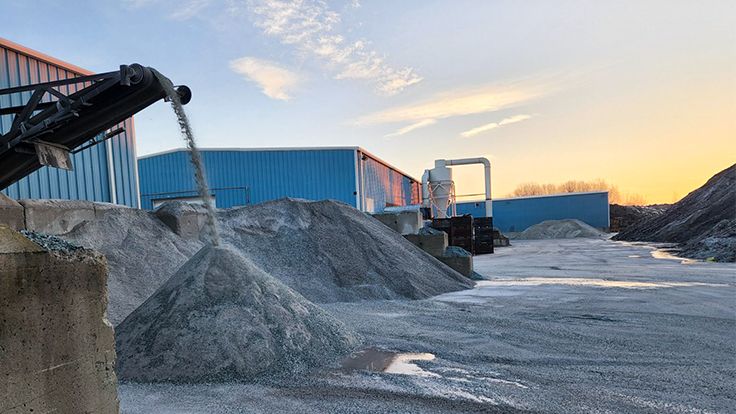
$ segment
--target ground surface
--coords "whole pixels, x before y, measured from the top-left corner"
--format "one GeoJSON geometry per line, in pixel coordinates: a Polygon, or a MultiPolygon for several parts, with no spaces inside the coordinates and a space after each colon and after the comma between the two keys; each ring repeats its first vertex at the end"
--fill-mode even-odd
{"type": "Polygon", "coordinates": [[[119,391],[123,413],[140,413],[411,412],[581,412],[622,412],[729,413],[736,409],[736,265],[699,262],[684,264],[679,260],[653,258],[649,247],[605,240],[577,239],[563,240],[518,241],[494,254],[476,258],[476,270],[493,280],[482,282],[475,288],[420,301],[385,301],[333,304],[324,307],[363,335],[366,346],[418,354],[403,357],[418,360],[389,369],[394,373],[328,371],[305,378],[278,379],[265,384],[185,385],[121,385],[119,391]]]}

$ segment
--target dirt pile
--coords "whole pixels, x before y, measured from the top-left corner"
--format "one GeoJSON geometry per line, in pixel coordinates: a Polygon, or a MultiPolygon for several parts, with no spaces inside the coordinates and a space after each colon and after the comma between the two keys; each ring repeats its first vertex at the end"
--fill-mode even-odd
{"type": "Polygon", "coordinates": [[[670,205],[668,204],[664,204],[641,206],[635,206],[611,204],[609,209],[610,213],[610,230],[613,232],[618,232],[622,231],[636,223],[642,220],[650,219],[664,213],[670,205]]]}
{"type": "Polygon", "coordinates": [[[312,201],[289,199],[283,199],[246,207],[220,211],[218,215],[223,241],[245,254],[256,264],[310,300],[318,303],[386,299],[419,299],[471,287],[472,282],[429,255],[377,220],[347,205],[333,201],[312,201]]]}
{"type": "Polygon", "coordinates": [[[573,219],[565,219],[563,220],[547,220],[532,226],[521,232],[516,234],[508,233],[509,238],[527,240],[554,239],[585,238],[605,238],[609,235],[579,220],[573,219]]]}
{"type": "Polygon", "coordinates": [[[134,209],[109,209],[102,218],[91,221],[86,221],[74,227],[69,233],[62,235],[64,239],[85,247],[97,250],[106,256],[109,268],[108,285],[109,304],[108,309],[108,318],[113,325],[118,324],[158,289],[179,267],[196,253],[201,246],[201,242],[183,240],[150,213],[134,209]]]}
{"type": "MultiPolygon", "coordinates": [[[[696,257],[707,254],[705,251],[724,243],[716,243],[712,241],[716,239],[729,239],[728,233],[729,221],[736,220],[736,163],[734,165],[716,174],[701,187],[695,190],[669,208],[665,213],[650,219],[639,222],[618,234],[614,239],[618,240],[664,242],[690,244],[684,251],[696,257]],[[703,252],[699,251],[697,246],[703,247],[703,252]],[[705,240],[711,239],[710,243],[705,240]]],[[[724,251],[707,257],[728,257],[730,252],[724,251]]]]}
{"type": "Polygon", "coordinates": [[[721,262],[736,262],[736,218],[729,220],[723,220],[717,224],[711,229],[692,239],[682,246],[682,254],[683,256],[706,260],[711,259],[721,262]]]}
{"type": "Polygon", "coordinates": [[[352,350],[359,342],[358,337],[341,323],[236,252],[227,248],[206,246],[188,261],[152,296],[121,323],[115,331],[118,357],[117,372],[121,379],[143,382],[214,382],[237,380],[251,380],[264,375],[274,375],[304,371],[317,366],[333,363],[352,350]]]}

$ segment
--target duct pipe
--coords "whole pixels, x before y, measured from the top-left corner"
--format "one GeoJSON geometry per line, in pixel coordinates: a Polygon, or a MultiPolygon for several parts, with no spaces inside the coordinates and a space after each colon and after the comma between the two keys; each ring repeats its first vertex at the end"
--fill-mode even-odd
{"type": "Polygon", "coordinates": [[[445,165],[451,166],[456,165],[483,164],[485,172],[485,211],[486,217],[492,217],[491,183],[491,166],[490,161],[486,158],[481,157],[477,158],[470,158],[450,160],[444,160],[445,165]]]}
{"type": "Polygon", "coordinates": [[[431,208],[430,200],[429,183],[429,177],[430,171],[426,168],[422,176],[422,207],[427,208],[431,208]]]}

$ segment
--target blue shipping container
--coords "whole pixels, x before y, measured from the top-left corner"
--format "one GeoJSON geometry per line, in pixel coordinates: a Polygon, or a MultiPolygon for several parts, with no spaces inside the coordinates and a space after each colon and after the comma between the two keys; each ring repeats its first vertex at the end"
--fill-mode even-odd
{"type": "MultiPolygon", "coordinates": [[[[105,142],[82,151],[72,156],[74,171],[67,171],[54,168],[44,167],[1,191],[12,198],[19,199],[27,198],[42,199],[47,198],[109,202],[135,207],[139,205],[134,125],[132,118],[127,120],[121,125],[126,131],[105,142]]],[[[75,77],[91,74],[90,72],[29,49],[5,39],[0,38],[0,89],[75,77]]],[[[31,91],[16,94],[0,96],[0,107],[16,106],[24,104],[30,97],[31,91]]],[[[0,116],[0,133],[5,133],[10,129],[13,115],[0,116]]],[[[83,85],[61,86],[62,93],[72,92],[83,85]]]]}
{"type": "MultiPolygon", "coordinates": [[[[358,147],[327,147],[315,148],[201,149],[202,157],[211,194],[218,209],[259,203],[285,197],[300,198],[312,200],[334,199],[369,212],[381,211],[387,206],[414,204],[419,202],[420,185],[417,181],[358,147]]],[[[168,200],[193,200],[198,197],[188,150],[177,149],[138,158],[142,208],[151,209],[168,200]]]]}
{"type": "MultiPolygon", "coordinates": [[[[540,196],[494,199],[493,204],[493,218],[494,226],[503,232],[520,232],[533,225],[546,220],[577,219],[599,229],[609,229],[609,209],[608,192],[586,192],[540,196]]],[[[474,217],[485,217],[483,201],[458,202],[456,206],[458,215],[470,214],[474,217]]]]}

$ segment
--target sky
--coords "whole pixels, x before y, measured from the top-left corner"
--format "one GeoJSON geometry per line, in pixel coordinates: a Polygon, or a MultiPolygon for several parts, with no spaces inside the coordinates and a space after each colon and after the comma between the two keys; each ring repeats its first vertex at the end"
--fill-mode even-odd
{"type": "MultiPolygon", "coordinates": [[[[712,175],[736,162],[736,1],[648,1],[348,0],[100,0],[56,1],[0,0],[0,36],[95,72],[105,72],[133,62],[156,68],[178,84],[187,84],[194,94],[186,108],[201,147],[360,146],[417,178],[439,158],[488,157],[493,165],[493,197],[507,196],[519,183],[604,179],[625,194],[640,195],[649,203],[673,202],[701,185],[712,175]]],[[[165,103],[157,103],[135,116],[138,153],[144,155],[183,146],[173,114],[165,103]]],[[[457,195],[483,193],[482,166],[454,168],[457,195]]]]}

